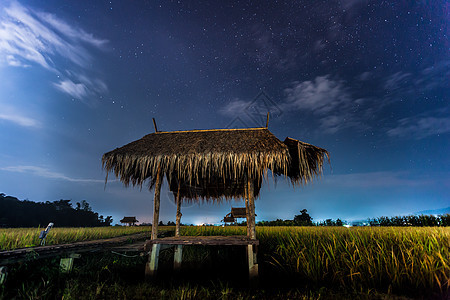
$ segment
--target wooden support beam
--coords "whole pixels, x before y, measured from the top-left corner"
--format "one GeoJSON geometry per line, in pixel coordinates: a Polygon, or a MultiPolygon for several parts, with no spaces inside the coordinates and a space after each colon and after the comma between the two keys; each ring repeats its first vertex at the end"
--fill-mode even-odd
{"type": "Polygon", "coordinates": [[[269,120],[269,112],[267,112],[267,117],[266,124],[266,128],[268,128],[269,120]]]}
{"type": "Polygon", "coordinates": [[[256,245],[247,245],[247,253],[249,272],[249,276],[250,284],[255,284],[258,276],[258,266],[256,258],[256,245]]]}
{"type": "Polygon", "coordinates": [[[175,246],[174,259],[174,269],[175,271],[179,271],[181,269],[182,257],[182,251],[183,245],[177,245],[175,246]]]}
{"type": "Polygon", "coordinates": [[[74,259],[73,257],[69,257],[67,258],[61,258],[60,261],[60,272],[63,273],[69,273],[72,271],[74,259]]]}
{"type": "Polygon", "coordinates": [[[68,257],[66,258],[61,258],[60,261],[60,269],[61,273],[69,273],[72,271],[73,267],[74,259],[76,258],[80,258],[81,256],[80,254],[74,253],[70,253],[68,257]]]}
{"type": "Polygon", "coordinates": [[[156,134],[158,132],[156,122],[154,118],[152,118],[155,131],[156,134]]]}
{"type": "Polygon", "coordinates": [[[158,164],[156,179],[155,187],[154,202],[153,219],[152,228],[151,239],[157,239],[158,229],[159,216],[160,204],[160,194],[162,179],[161,168],[160,161],[158,164]]]}
{"type": "Polygon", "coordinates": [[[246,209],[246,213],[247,229],[247,237],[251,238],[250,237],[250,211],[248,197],[248,183],[247,176],[245,177],[244,186],[244,197],[246,209]]]}
{"type": "Polygon", "coordinates": [[[151,253],[149,256],[148,262],[146,263],[145,274],[147,277],[151,276],[155,276],[158,268],[159,254],[161,245],[159,244],[153,244],[152,248],[151,253]]]}
{"type": "Polygon", "coordinates": [[[255,240],[256,238],[255,217],[255,213],[254,192],[254,183],[251,177],[249,175],[247,179],[247,183],[248,191],[247,190],[248,198],[248,211],[247,215],[248,221],[249,238],[255,240]]]}
{"type": "Polygon", "coordinates": [[[180,180],[178,183],[178,189],[176,197],[177,208],[176,219],[176,225],[175,236],[178,237],[180,236],[180,227],[182,214],[181,213],[181,205],[180,186],[180,180]]]}
{"type": "Polygon", "coordinates": [[[8,272],[7,271],[7,267],[5,266],[0,266],[0,285],[3,285],[6,281],[7,276],[8,272]]]}

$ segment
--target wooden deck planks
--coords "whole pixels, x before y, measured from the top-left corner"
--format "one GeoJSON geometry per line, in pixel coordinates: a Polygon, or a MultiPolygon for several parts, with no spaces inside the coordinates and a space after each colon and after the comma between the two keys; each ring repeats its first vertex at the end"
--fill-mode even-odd
{"type": "Polygon", "coordinates": [[[143,240],[149,237],[149,233],[141,233],[137,234],[106,239],[87,241],[73,243],[24,248],[7,251],[0,251],[0,265],[5,265],[21,261],[56,256],[75,252],[79,253],[84,252],[93,252],[105,250],[117,250],[132,243],[140,242],[137,248],[143,250],[143,240]]]}
{"type": "MultiPolygon", "coordinates": [[[[147,240],[145,244],[147,246],[155,244],[176,245],[226,245],[230,246],[237,245],[259,245],[259,241],[250,239],[246,236],[181,236],[179,237],[169,237],[153,240],[147,240]]],[[[151,247],[144,247],[149,250],[151,247]]]]}

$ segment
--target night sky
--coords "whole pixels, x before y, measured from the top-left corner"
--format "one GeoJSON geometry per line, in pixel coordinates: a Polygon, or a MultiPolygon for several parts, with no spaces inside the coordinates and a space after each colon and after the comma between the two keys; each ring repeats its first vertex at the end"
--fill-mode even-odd
{"type": "MultiPolygon", "coordinates": [[[[271,111],[269,130],[282,140],[287,136],[328,149],[332,164],[324,167],[324,175],[312,184],[294,189],[283,179],[266,182],[256,203],[257,220],[290,219],[305,207],[315,221],[339,218],[350,221],[371,217],[400,215],[450,206],[450,107],[449,102],[450,54],[449,33],[450,7],[447,1],[376,1],[354,0],[328,1],[134,1],[90,1],[82,0],[10,1],[0,2],[0,193],[37,201],[72,199],[73,203],[86,200],[102,215],[112,215],[115,223],[125,216],[136,216],[140,222],[151,222],[153,194],[146,188],[126,188],[111,175],[105,190],[101,159],[103,154],[154,131],[152,117],[156,119],[158,129],[163,131],[239,127],[259,127],[265,124],[265,113],[271,111]]],[[[220,204],[186,205],[182,210],[184,223],[219,223],[232,206],[243,206],[243,201],[220,204]]],[[[175,219],[176,207],[165,183],[162,190],[161,219],[165,222],[175,219]]]]}

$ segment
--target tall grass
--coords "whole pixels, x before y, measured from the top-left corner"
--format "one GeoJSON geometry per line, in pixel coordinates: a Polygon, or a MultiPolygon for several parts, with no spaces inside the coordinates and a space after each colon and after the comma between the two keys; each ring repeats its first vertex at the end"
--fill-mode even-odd
{"type": "MultiPolygon", "coordinates": [[[[354,288],[365,287],[387,287],[391,289],[400,289],[406,286],[418,289],[438,289],[442,292],[449,291],[450,281],[450,228],[436,227],[427,228],[409,227],[382,227],[345,228],[339,227],[257,227],[257,237],[260,241],[260,254],[265,261],[274,265],[282,271],[296,275],[300,280],[318,283],[332,283],[343,286],[350,286],[354,288]]],[[[246,234],[246,227],[228,227],[183,227],[182,235],[215,235],[246,234]]]]}
{"type": "Polygon", "coordinates": [[[212,226],[184,226],[180,228],[180,235],[193,236],[219,236],[242,235],[247,235],[247,228],[243,226],[228,226],[224,227],[212,226]]]}
{"type": "MultiPolygon", "coordinates": [[[[115,227],[98,227],[76,228],[52,228],[46,238],[46,245],[63,244],[91,240],[110,238],[119,236],[151,231],[151,227],[144,226],[126,227],[119,226],[115,227]]],[[[0,230],[0,251],[9,250],[20,248],[38,246],[40,242],[39,237],[39,232],[44,229],[37,228],[5,228],[0,230]]]]}
{"type": "MultiPolygon", "coordinates": [[[[440,290],[442,294],[448,293],[450,284],[450,227],[374,227],[352,228],[330,227],[257,227],[257,237],[260,241],[259,252],[259,262],[264,265],[271,265],[283,273],[291,275],[302,283],[331,284],[355,289],[368,288],[387,288],[391,290],[410,288],[414,290],[440,290]]],[[[47,244],[56,244],[97,239],[150,231],[151,227],[101,227],[97,228],[53,228],[47,238],[47,244]]],[[[12,229],[0,229],[0,246],[2,250],[38,245],[40,229],[16,228],[12,229]]],[[[181,234],[202,236],[215,235],[246,235],[246,227],[231,226],[221,227],[206,226],[200,227],[189,226],[181,228],[181,234]]],[[[173,230],[173,227],[166,227],[161,230],[173,230]]]]}

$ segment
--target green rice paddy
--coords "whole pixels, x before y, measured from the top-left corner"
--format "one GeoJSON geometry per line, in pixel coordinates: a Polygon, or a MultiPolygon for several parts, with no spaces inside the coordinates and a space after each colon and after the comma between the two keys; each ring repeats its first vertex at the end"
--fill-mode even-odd
{"type": "MultiPolygon", "coordinates": [[[[298,283],[298,287],[305,286],[324,286],[342,289],[346,291],[376,291],[401,293],[405,291],[420,292],[422,296],[428,293],[436,295],[448,295],[450,283],[450,227],[356,227],[352,228],[334,227],[257,227],[257,237],[260,241],[258,260],[262,280],[272,280],[263,277],[275,273],[298,283]]],[[[53,228],[48,237],[47,244],[65,243],[103,238],[150,231],[151,227],[104,227],[100,228],[53,228]]],[[[40,229],[17,228],[19,229],[0,229],[0,248],[4,250],[39,244],[38,236],[40,229]]],[[[228,226],[224,227],[202,226],[183,226],[180,235],[244,235],[247,227],[228,226]]],[[[189,261],[190,251],[183,251],[183,261],[189,261]]],[[[164,227],[160,230],[173,231],[174,227],[164,227]]],[[[170,261],[172,256],[166,255],[170,261]]]]}

